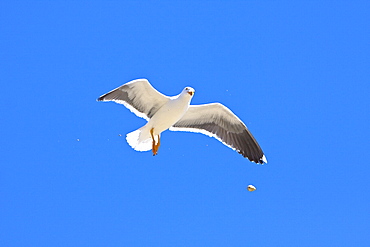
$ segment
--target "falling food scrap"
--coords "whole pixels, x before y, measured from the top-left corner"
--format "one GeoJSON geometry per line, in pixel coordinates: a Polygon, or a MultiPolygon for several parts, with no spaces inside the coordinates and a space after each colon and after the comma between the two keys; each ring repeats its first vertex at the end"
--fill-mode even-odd
{"type": "Polygon", "coordinates": [[[248,185],[247,189],[249,189],[247,190],[251,192],[256,190],[256,187],[252,185],[248,185]]]}
{"type": "Polygon", "coordinates": [[[119,134],[119,136],[122,136],[122,134],[119,134]]]}

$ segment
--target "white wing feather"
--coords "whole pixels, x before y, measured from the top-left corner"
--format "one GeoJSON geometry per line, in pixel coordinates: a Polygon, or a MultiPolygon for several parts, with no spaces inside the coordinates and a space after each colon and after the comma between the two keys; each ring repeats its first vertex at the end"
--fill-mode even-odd
{"type": "Polygon", "coordinates": [[[99,97],[97,101],[113,101],[117,103],[122,104],[139,117],[149,120],[158,110],[162,106],[171,98],[162,94],[152,87],[152,85],[145,79],[138,79],[129,82],[99,97]]]}

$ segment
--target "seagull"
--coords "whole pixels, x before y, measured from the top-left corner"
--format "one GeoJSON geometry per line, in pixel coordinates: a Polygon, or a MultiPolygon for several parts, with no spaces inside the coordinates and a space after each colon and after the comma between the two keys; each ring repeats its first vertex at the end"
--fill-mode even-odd
{"type": "Polygon", "coordinates": [[[126,139],[129,145],[136,151],[147,151],[152,150],[153,156],[157,155],[160,144],[160,136],[162,132],[168,129],[172,131],[183,131],[201,133],[217,139],[227,146],[235,150],[243,156],[253,162],[261,164],[268,162],[262,150],[257,142],[244,123],[227,107],[219,103],[213,103],[197,105],[190,105],[191,100],[195,92],[193,88],[189,87],[185,87],[179,95],[170,97],[159,92],[151,85],[147,79],[135,79],[99,97],[96,101],[113,101],[117,103],[122,104],[139,117],[142,117],[148,121],[144,126],[132,132],[127,134],[126,139]]]}

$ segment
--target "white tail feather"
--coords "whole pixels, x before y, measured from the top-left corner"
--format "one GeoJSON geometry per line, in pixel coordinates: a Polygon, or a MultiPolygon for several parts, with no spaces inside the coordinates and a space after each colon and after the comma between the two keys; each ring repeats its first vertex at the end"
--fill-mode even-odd
{"type": "Polygon", "coordinates": [[[134,150],[139,151],[147,151],[152,149],[152,140],[149,132],[145,126],[142,127],[134,131],[129,133],[126,135],[126,139],[128,143],[134,150]]]}

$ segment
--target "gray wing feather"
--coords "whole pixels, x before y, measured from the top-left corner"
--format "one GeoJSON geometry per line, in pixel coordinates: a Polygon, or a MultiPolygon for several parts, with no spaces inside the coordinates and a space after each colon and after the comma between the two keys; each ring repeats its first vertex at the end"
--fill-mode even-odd
{"type": "Polygon", "coordinates": [[[170,128],[170,130],[177,131],[185,131],[202,133],[216,138],[226,145],[235,150],[251,161],[262,164],[267,162],[263,152],[258,143],[242,121],[229,109],[223,105],[218,103],[211,103],[213,104],[197,105],[191,105],[183,117],[170,128]]]}
{"type": "Polygon", "coordinates": [[[125,105],[126,107],[138,116],[149,120],[158,110],[161,107],[169,100],[169,97],[162,94],[152,87],[148,80],[144,79],[138,79],[129,82],[101,96],[96,100],[101,101],[113,101],[117,103],[125,105]]]}

